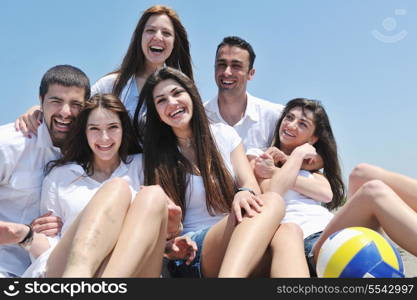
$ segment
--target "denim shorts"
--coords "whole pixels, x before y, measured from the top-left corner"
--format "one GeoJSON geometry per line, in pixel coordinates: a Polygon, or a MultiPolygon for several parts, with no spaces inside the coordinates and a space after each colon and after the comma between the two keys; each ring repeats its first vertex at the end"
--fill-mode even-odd
{"type": "Polygon", "coordinates": [[[197,251],[196,256],[189,266],[185,262],[185,260],[173,260],[168,263],[168,269],[171,277],[177,277],[198,278],[202,278],[201,267],[201,255],[203,246],[203,242],[206,235],[210,228],[211,227],[207,227],[194,232],[188,232],[186,235],[190,237],[194,241],[196,242],[197,246],[197,251]]]}
{"type": "Polygon", "coordinates": [[[307,261],[310,274],[311,277],[317,277],[316,270],[314,262],[314,258],[312,250],[315,244],[321,235],[323,231],[319,231],[321,232],[317,232],[310,235],[304,239],[304,248],[305,254],[307,261]]]}

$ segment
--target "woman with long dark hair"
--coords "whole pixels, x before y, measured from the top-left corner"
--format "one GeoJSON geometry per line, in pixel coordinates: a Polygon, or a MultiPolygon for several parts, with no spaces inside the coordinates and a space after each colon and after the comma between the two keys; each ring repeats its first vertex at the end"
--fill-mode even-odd
{"type": "Polygon", "coordinates": [[[286,203],[286,213],[282,222],[292,222],[300,225],[303,231],[305,252],[308,258],[311,275],[315,275],[315,264],[321,245],[333,233],[344,228],[354,226],[364,226],[380,232],[382,228],[393,240],[413,254],[417,254],[415,243],[410,243],[412,236],[417,236],[417,203],[417,184],[415,180],[372,166],[364,164],[357,167],[350,176],[348,198],[345,205],[345,189],[341,176],[336,143],[327,114],[319,101],[302,98],[297,98],[288,102],[277,125],[275,136],[274,145],[281,152],[279,155],[283,160],[275,167],[271,155],[263,153],[255,161],[255,171],[264,191],[276,191],[282,195],[286,203]],[[323,172],[311,172],[300,170],[302,163],[318,153],[323,159],[323,172]],[[339,208],[334,214],[328,210],[339,208]]]}
{"type": "Polygon", "coordinates": [[[169,199],[159,186],[142,187],[142,156],[136,153],[141,151],[133,132],[130,118],[124,106],[118,98],[110,94],[97,94],[90,98],[76,120],[62,151],[63,157],[49,164],[42,188],[41,211],[51,211],[62,219],[63,225],[60,236],[55,239],[48,239],[41,234],[35,234],[32,241],[25,246],[37,260],[23,276],[48,277],[81,277],[106,276],[127,277],[131,276],[152,277],[159,277],[167,234],[171,235],[177,231],[181,217],[181,211],[179,207],[169,203],[169,199]],[[167,216],[171,209],[171,219],[167,216]]]}
{"type": "Polygon", "coordinates": [[[145,184],[158,184],[177,205],[181,206],[183,213],[184,233],[197,243],[198,249],[197,255],[190,266],[186,266],[180,261],[170,265],[173,276],[202,276],[206,277],[264,275],[280,276],[277,272],[271,268],[271,259],[278,256],[278,252],[273,250],[266,255],[266,250],[275,236],[287,226],[278,227],[284,210],[282,199],[275,193],[260,194],[260,190],[245,154],[240,138],[233,128],[222,124],[209,124],[199,93],[193,81],[180,71],[170,68],[163,68],[151,75],[141,91],[139,104],[135,111],[134,126],[137,133],[143,135],[144,180],[145,184]],[[238,248],[246,255],[235,255],[232,260],[222,261],[229,247],[238,248]],[[238,273],[232,273],[227,270],[231,265],[241,267],[238,273]],[[146,119],[142,119],[140,114],[143,104],[147,107],[146,119]]]}
{"type": "MultiPolygon", "coordinates": [[[[159,5],[154,5],[144,11],[139,20],[132,35],[130,43],[125,55],[120,66],[114,71],[99,79],[91,88],[91,95],[98,93],[111,93],[120,98],[131,116],[132,116],[137,105],[139,93],[146,80],[146,78],[156,70],[164,66],[169,66],[180,70],[193,80],[193,74],[190,47],[186,30],[182,24],[178,15],[175,10],[167,6],[159,5]]],[[[26,136],[33,132],[35,135],[38,125],[38,117],[40,113],[39,106],[34,106],[23,115],[16,120],[16,129],[21,130],[26,136]]]]}

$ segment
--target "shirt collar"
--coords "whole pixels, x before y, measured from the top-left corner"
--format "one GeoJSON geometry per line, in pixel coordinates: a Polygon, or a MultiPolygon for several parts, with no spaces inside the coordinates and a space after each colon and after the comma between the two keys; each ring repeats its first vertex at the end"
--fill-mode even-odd
{"type": "MultiPolygon", "coordinates": [[[[246,91],[247,103],[247,104],[245,112],[243,117],[241,121],[245,119],[247,117],[251,119],[256,122],[259,121],[259,117],[257,113],[256,107],[254,101],[254,97],[246,91]]],[[[220,113],[218,101],[218,95],[216,95],[216,97],[211,100],[207,103],[207,110],[211,113],[212,117],[216,117],[218,119],[214,121],[220,121],[218,120],[224,121],[220,113]]]]}
{"type": "MultiPolygon", "coordinates": [[[[126,174],[128,170],[126,165],[122,160],[119,165],[114,171],[112,174],[109,179],[113,178],[114,177],[120,177],[126,174]]],[[[82,166],[76,163],[73,163],[69,165],[69,169],[75,173],[76,175],[81,176],[85,175],[85,171],[82,166]]]]}

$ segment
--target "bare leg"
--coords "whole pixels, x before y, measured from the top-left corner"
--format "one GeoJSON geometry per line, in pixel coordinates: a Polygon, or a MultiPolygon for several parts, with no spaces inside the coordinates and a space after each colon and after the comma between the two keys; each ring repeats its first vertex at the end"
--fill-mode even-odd
{"type": "Polygon", "coordinates": [[[355,167],[351,173],[349,179],[349,196],[351,196],[366,182],[375,179],[382,181],[387,185],[405,202],[412,208],[417,212],[417,180],[411,178],[400,174],[388,171],[379,167],[363,163],[355,167]]]}
{"type": "Polygon", "coordinates": [[[167,231],[167,196],[159,186],[148,186],[141,189],[137,195],[128,212],[118,241],[109,261],[102,275],[104,277],[159,277],[161,272],[163,255],[167,231]]]}
{"type": "Polygon", "coordinates": [[[271,242],[271,251],[272,259],[270,275],[274,278],[290,277],[295,278],[306,277],[310,277],[309,271],[304,251],[304,246],[303,233],[301,229],[298,225],[291,223],[286,223],[280,225],[271,242]]]}
{"type": "MultiPolygon", "coordinates": [[[[275,193],[267,193],[261,195],[264,203],[261,213],[257,214],[253,218],[246,217],[234,230],[221,266],[219,277],[247,277],[251,274],[261,261],[282,219],[284,212],[284,203],[281,197],[275,193]]],[[[203,248],[206,247],[206,243],[203,248]]]]}
{"type": "Polygon", "coordinates": [[[318,252],[321,246],[328,236],[333,233],[344,228],[352,226],[361,226],[370,228],[376,230],[380,230],[381,226],[391,239],[403,248],[417,256],[417,246],[415,242],[417,235],[417,213],[400,198],[392,189],[378,179],[366,182],[339,211],[328,225],[314,247],[315,260],[317,258],[318,252]]]}
{"type": "Polygon", "coordinates": [[[55,248],[48,260],[48,277],[58,277],[62,276],[71,277],[92,277],[104,259],[112,250],[117,240],[128,208],[131,200],[131,193],[127,182],[121,179],[117,178],[104,184],[97,192],[74,222],[55,248]]]}

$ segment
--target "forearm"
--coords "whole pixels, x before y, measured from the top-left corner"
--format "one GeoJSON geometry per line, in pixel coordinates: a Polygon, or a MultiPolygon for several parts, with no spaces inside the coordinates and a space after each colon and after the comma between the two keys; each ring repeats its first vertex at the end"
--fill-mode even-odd
{"type": "Polygon", "coordinates": [[[317,201],[321,201],[322,202],[327,203],[332,201],[333,195],[330,185],[326,178],[316,178],[322,175],[313,175],[313,177],[305,177],[300,175],[296,177],[296,181],[294,185],[293,190],[308,197],[317,201]]]}
{"type": "Polygon", "coordinates": [[[7,222],[0,221],[0,245],[13,244],[17,244],[23,240],[27,234],[29,230],[29,227],[23,224],[7,222]]]}
{"type": "Polygon", "coordinates": [[[278,194],[283,195],[290,189],[292,189],[295,184],[303,160],[302,156],[298,155],[297,153],[293,153],[289,158],[285,164],[280,168],[275,168],[273,175],[270,182],[270,186],[269,190],[278,194]]]}

